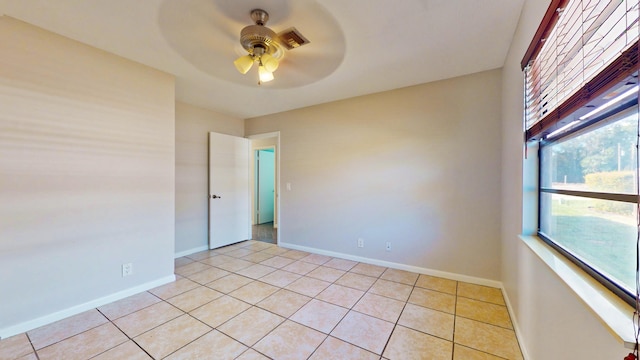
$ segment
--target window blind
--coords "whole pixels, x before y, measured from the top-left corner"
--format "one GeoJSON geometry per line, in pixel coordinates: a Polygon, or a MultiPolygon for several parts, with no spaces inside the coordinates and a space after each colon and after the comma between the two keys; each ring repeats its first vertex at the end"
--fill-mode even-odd
{"type": "Polygon", "coordinates": [[[559,121],[584,105],[595,97],[601,95],[607,88],[628,76],[637,70],[639,26],[638,20],[640,12],[638,0],[553,0],[521,64],[525,73],[525,127],[527,140],[535,139],[544,133],[554,129],[559,121]]]}

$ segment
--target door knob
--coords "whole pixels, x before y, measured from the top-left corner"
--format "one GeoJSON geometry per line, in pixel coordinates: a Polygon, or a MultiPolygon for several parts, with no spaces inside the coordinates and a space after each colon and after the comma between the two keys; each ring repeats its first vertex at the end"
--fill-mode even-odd
{"type": "Polygon", "coordinates": [[[211,198],[214,199],[221,198],[221,196],[213,195],[211,195],[211,198]]]}

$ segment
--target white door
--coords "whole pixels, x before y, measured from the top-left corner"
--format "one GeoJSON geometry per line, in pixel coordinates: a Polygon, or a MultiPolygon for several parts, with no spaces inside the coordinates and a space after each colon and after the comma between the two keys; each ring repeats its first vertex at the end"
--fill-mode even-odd
{"type": "Polygon", "coordinates": [[[259,150],[257,162],[258,174],[258,224],[268,223],[274,221],[275,179],[275,159],[273,150],[259,150]]]}
{"type": "Polygon", "coordinates": [[[210,132],[209,137],[209,248],[213,249],[245,240],[250,239],[250,223],[249,166],[250,144],[248,139],[210,132]]]}

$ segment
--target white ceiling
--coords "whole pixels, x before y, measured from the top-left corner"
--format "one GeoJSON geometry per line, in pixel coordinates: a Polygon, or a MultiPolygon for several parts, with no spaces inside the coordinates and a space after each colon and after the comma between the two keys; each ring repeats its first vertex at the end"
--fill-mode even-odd
{"type": "Polygon", "coordinates": [[[175,75],[176,79],[176,95],[179,100],[241,118],[248,118],[472,73],[502,67],[525,0],[0,0],[0,12],[51,31],[175,75]],[[255,68],[246,75],[238,73],[232,63],[242,52],[238,35],[243,27],[252,24],[249,14],[252,8],[264,8],[270,16],[267,26],[278,32],[294,25],[311,43],[286,53],[272,82],[258,86],[255,68]]]}

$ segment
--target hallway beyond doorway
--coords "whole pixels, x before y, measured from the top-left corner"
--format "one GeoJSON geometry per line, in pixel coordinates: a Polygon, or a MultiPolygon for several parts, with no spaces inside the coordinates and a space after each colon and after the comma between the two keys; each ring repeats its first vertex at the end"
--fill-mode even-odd
{"type": "Polygon", "coordinates": [[[277,230],[274,226],[274,222],[270,222],[262,224],[252,226],[252,239],[268,243],[277,244],[277,230]]]}

